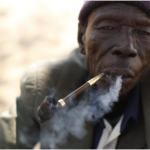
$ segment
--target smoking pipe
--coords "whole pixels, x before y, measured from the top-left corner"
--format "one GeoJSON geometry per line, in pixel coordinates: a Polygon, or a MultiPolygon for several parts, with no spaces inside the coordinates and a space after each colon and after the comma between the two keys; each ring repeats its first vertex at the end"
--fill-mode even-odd
{"type": "Polygon", "coordinates": [[[83,92],[98,81],[104,74],[105,73],[102,73],[93,78],[88,81],[80,87],[64,98],[59,100],[58,101],[58,102],[53,98],[49,96],[46,96],[44,100],[41,104],[37,109],[37,112],[39,117],[38,121],[42,123],[49,119],[57,112],[63,107],[70,101],[77,96],[83,92]]]}

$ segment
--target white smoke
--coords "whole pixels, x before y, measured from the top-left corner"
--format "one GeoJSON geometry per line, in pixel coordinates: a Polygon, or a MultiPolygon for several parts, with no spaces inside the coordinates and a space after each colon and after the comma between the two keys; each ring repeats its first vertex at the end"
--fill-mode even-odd
{"type": "Polygon", "coordinates": [[[107,93],[103,93],[98,90],[91,90],[90,93],[90,98],[91,104],[89,105],[86,103],[88,102],[83,99],[82,102],[81,100],[77,106],[71,108],[67,107],[63,108],[63,110],[61,110],[61,117],[59,112],[51,120],[51,126],[52,130],[49,138],[50,148],[57,148],[57,143],[61,144],[65,143],[67,138],[70,134],[74,136],[79,139],[82,139],[87,133],[85,126],[86,121],[95,121],[106,114],[106,113],[110,112],[113,106],[114,102],[118,102],[119,92],[120,91],[122,84],[121,85],[122,80],[120,76],[118,77],[117,77],[116,81],[111,87],[110,85],[109,92],[107,93]]]}

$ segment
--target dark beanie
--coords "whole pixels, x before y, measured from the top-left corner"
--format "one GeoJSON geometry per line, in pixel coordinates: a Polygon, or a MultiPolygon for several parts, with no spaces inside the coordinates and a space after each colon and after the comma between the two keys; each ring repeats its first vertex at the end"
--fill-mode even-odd
{"type": "MultiPolygon", "coordinates": [[[[85,1],[81,9],[79,14],[79,18],[78,18],[81,23],[85,22],[84,21],[93,10],[103,4],[113,2],[120,2],[118,1],[85,1]]],[[[128,4],[136,6],[140,8],[144,11],[149,15],[150,15],[150,1],[121,1],[127,3],[128,3],[128,4]]]]}

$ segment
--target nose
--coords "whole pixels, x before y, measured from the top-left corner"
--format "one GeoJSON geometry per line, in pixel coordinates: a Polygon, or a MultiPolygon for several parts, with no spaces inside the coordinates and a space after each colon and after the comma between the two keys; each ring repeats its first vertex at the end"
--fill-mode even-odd
{"type": "Polygon", "coordinates": [[[132,36],[130,32],[124,32],[124,34],[123,32],[119,38],[117,45],[118,46],[115,46],[112,50],[112,54],[117,56],[125,58],[130,57],[135,57],[137,55],[137,51],[134,47],[134,38],[133,40],[132,36]]]}

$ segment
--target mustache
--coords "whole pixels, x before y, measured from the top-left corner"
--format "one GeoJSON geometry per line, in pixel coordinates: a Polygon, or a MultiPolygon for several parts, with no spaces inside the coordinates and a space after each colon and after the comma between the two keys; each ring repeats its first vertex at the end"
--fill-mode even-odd
{"type": "Polygon", "coordinates": [[[106,69],[114,70],[112,69],[117,70],[119,70],[117,71],[122,70],[122,72],[125,72],[124,74],[126,74],[126,69],[127,70],[132,71],[135,75],[137,73],[136,68],[137,67],[135,67],[130,64],[127,64],[123,63],[125,64],[119,63],[115,64],[117,63],[113,64],[114,63],[110,64],[107,64],[99,66],[101,67],[96,67],[97,69],[96,70],[98,71],[96,71],[98,74],[102,72],[104,71],[102,70],[108,70],[106,69]]]}

